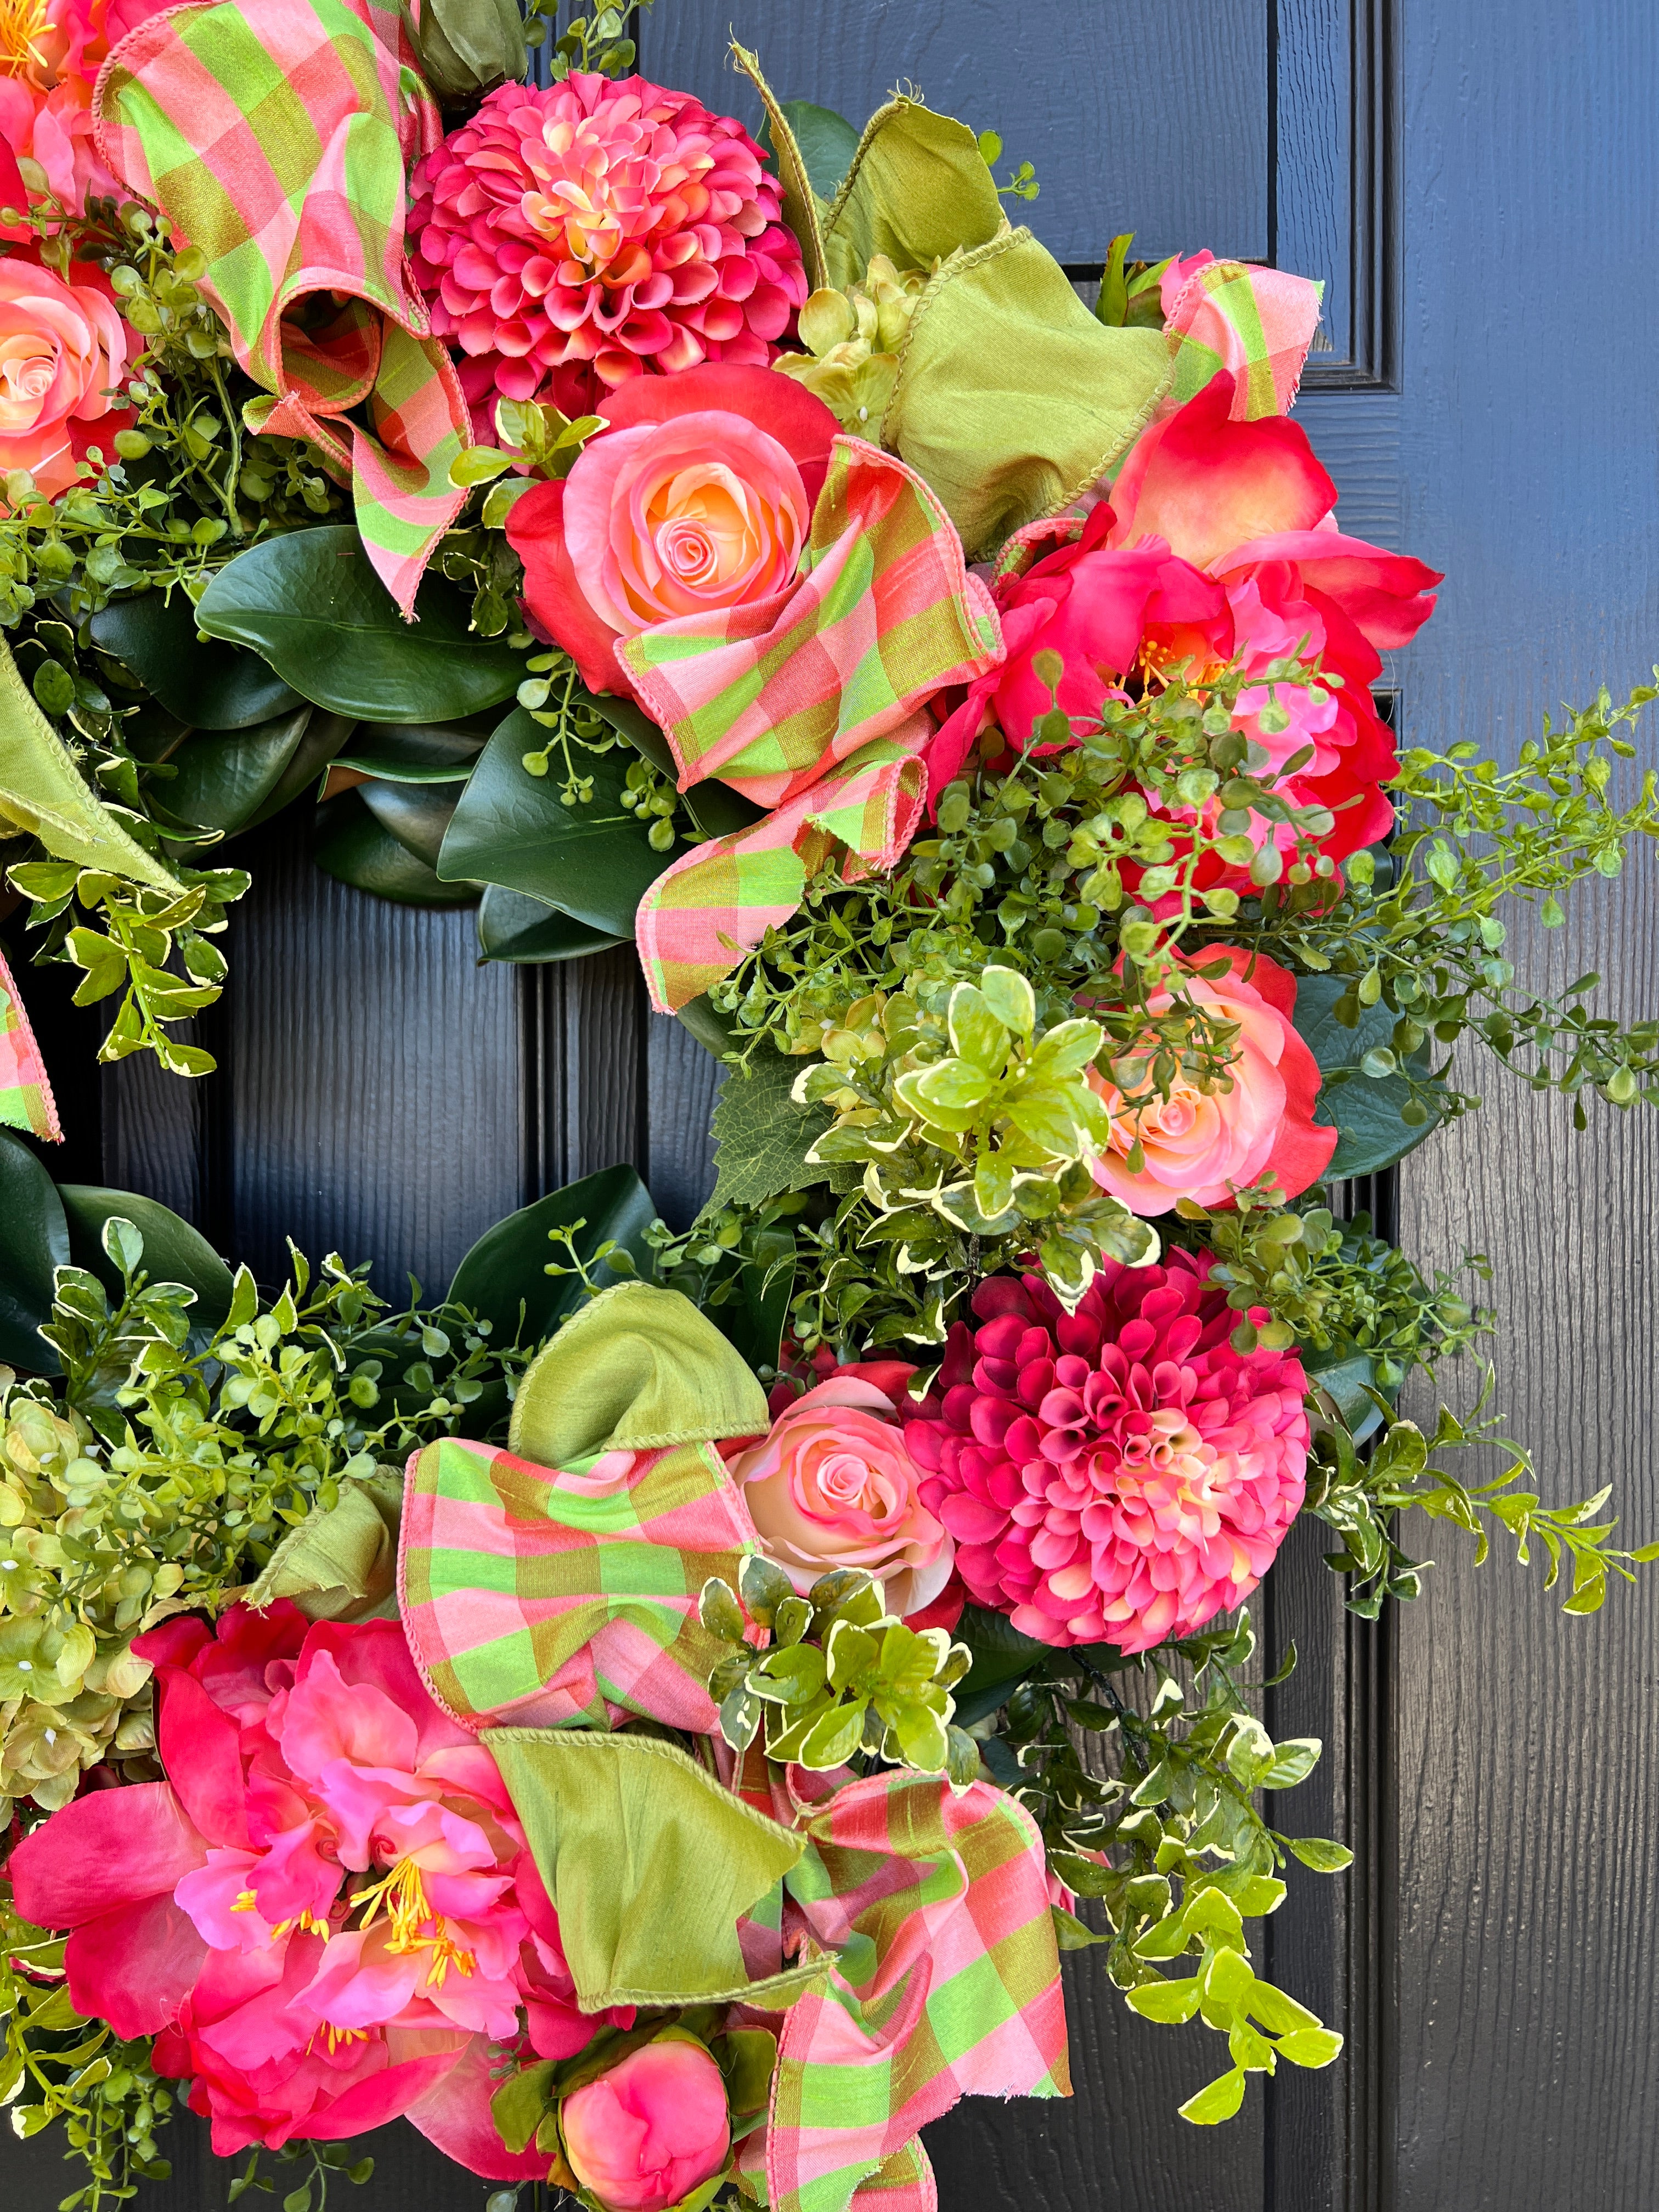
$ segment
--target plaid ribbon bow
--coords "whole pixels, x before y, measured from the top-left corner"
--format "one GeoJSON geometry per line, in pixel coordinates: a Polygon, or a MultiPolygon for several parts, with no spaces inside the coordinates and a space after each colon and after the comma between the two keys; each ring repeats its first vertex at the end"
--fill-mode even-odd
{"type": "Polygon", "coordinates": [[[407,1465],[398,1583],[402,1620],[420,1673],[438,1701],[465,1726],[611,1727],[638,1715],[703,1735],[718,1727],[706,1677],[723,1648],[697,1620],[699,1592],[712,1575],[735,1581],[743,1553],[754,1547],[754,1529],[714,1440],[763,1433],[769,1422],[763,1393],[732,1347],[684,1297],[641,1283],[617,1285],[570,1319],[527,1370],[514,1401],[507,1450],[445,1438],[415,1454],[407,1465]]]}
{"type": "Polygon", "coordinates": [[[142,24],[120,43],[99,76],[94,101],[100,145],[116,176],[166,212],[178,240],[203,252],[210,264],[201,286],[227,325],[238,362],[270,394],[248,403],[249,428],[312,440],[332,472],[353,487],[357,525],[372,563],[407,617],[426,561],[465,495],[449,485],[449,465],[471,439],[467,410],[453,362],[430,334],[426,307],[407,273],[404,250],[404,162],[428,149],[441,131],[436,109],[406,59],[396,9],[338,0],[226,0],[226,4],[177,7],[142,24]],[[366,404],[373,432],[345,418],[366,404]]]}
{"type": "Polygon", "coordinates": [[[9,969],[0,955],[0,1124],[25,1130],[45,1140],[61,1140],[62,1130],[43,1060],[9,969]]]}
{"type": "Polygon", "coordinates": [[[1235,375],[1235,420],[1289,414],[1296,398],[1303,368],[1320,319],[1322,284],[1274,269],[1195,255],[1166,315],[1165,331],[1177,341],[1170,398],[1176,404],[1191,398],[1224,368],[1235,375]]]}
{"type": "Polygon", "coordinates": [[[636,918],[640,955],[654,1006],[672,1012],[707,989],[798,908],[808,874],[842,845],[848,878],[894,865],[915,830],[927,778],[919,755],[936,728],[925,701],[991,668],[1003,658],[1000,627],[987,587],[968,571],[960,540],[940,502],[906,463],[860,440],[838,437],[817,503],[800,582],[757,604],[663,623],[624,641],[617,650],[643,705],[665,731],[685,789],[712,776],[772,811],[763,823],[701,844],[675,862],[646,892],[636,918]]]}

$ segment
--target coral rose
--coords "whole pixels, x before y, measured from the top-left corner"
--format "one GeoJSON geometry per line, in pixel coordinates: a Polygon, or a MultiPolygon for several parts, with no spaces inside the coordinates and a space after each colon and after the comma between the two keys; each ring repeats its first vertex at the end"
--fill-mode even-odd
{"type": "Polygon", "coordinates": [[[504,84],[413,171],[409,234],[414,275],[429,300],[435,332],[456,342],[480,437],[493,438],[493,399],[551,399],[572,415],[601,408],[611,389],[650,371],[675,375],[707,361],[765,367],[807,292],[799,246],[781,220],[781,187],[739,122],[710,113],[694,97],[633,77],[619,82],[577,71],[553,88],[504,84]]]}
{"type": "MultiPolygon", "coordinates": [[[[1272,1176],[1285,1197],[1294,1197],[1320,1178],[1335,1148],[1339,1133],[1312,1120],[1322,1076],[1312,1053],[1293,1026],[1296,979],[1269,959],[1232,947],[1214,945],[1192,958],[1194,968],[1229,963],[1230,973],[1212,980],[1195,973],[1186,979],[1182,994],[1214,1021],[1237,1027],[1226,1084],[1204,1088],[1180,1076],[1166,1097],[1148,1085],[1127,1097],[1096,1068],[1089,1078],[1113,1116],[1110,1146],[1094,1164],[1095,1180],[1139,1216],[1158,1216],[1183,1197],[1202,1206],[1227,1205],[1236,1190],[1272,1176]],[[1139,1144],[1144,1165],[1132,1170],[1127,1157],[1139,1144]]],[[[1161,1016],[1176,1001],[1164,990],[1149,1000],[1149,1012],[1161,1016]]]]}
{"type": "Polygon", "coordinates": [[[776,1418],[766,1438],[736,1455],[730,1465],[767,1556],[781,1566],[803,1595],[821,1575],[842,1567],[863,1570],[882,1586],[884,1605],[894,1616],[912,1618],[933,1604],[951,1578],[953,1547],[945,1529],[921,1501],[920,1476],[897,1423],[909,1370],[884,1362],[874,1369],[886,1388],[861,1372],[843,1370],[805,1392],[776,1418]]]}
{"type": "Polygon", "coordinates": [[[1244,1599],[1266,1571],[1303,1501],[1309,1436],[1304,1370],[1294,1353],[1234,1352],[1229,1339],[1237,1318],[1210,1278],[1212,1255],[1172,1249],[1160,1267],[1130,1270],[1108,1260],[1074,1313],[1068,1314],[1040,1276],[990,1279],[973,1296],[977,1327],[954,1326],[942,1371],[943,1409],[909,1424],[906,1440],[928,1473],[923,1494],[957,1537],[958,1570],[975,1600],[1007,1613],[1022,1632],[1056,1646],[1108,1641],[1129,1653],[1189,1633],[1244,1599]]]}
{"type": "Polygon", "coordinates": [[[728,2100],[720,2069],[701,2042],[670,2033],[634,2051],[608,2071],[565,2097],[560,2111],[560,2123],[567,2159],[579,2182],[610,2212],[657,2212],[676,2204],[724,2166],[731,2147],[728,2100]]]}
{"type": "Polygon", "coordinates": [[[114,405],[109,394],[125,373],[127,357],[126,331],[100,272],[83,264],[72,264],[73,282],[19,256],[0,258],[0,471],[27,470],[43,495],[52,497],[72,483],[88,444],[107,440],[131,419],[130,410],[114,405]]]}
{"type": "Polygon", "coordinates": [[[605,401],[609,430],[589,441],[565,481],[540,484],[517,501],[507,519],[507,538],[526,565],[525,602],[531,617],[575,659],[584,682],[599,692],[630,690],[615,657],[615,641],[678,617],[769,599],[792,587],[838,426],[827,407],[804,389],[763,369],[707,365],[672,379],[635,380],[605,401]]]}

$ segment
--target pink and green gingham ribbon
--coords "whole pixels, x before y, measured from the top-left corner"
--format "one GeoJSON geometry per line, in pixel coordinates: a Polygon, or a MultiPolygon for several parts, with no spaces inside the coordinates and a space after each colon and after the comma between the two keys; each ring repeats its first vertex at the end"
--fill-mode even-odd
{"type": "Polygon", "coordinates": [[[1319,321],[1322,286],[1316,282],[1273,269],[1199,255],[1172,273],[1177,283],[1165,317],[1165,331],[1178,342],[1170,399],[1179,404],[1192,398],[1224,368],[1236,376],[1234,416],[1240,420],[1289,413],[1295,399],[1304,365],[1319,321]]]}
{"type": "Polygon", "coordinates": [[[639,951],[654,1006],[673,1012],[707,989],[798,907],[808,872],[842,847],[848,878],[894,865],[915,832],[927,779],[919,755],[936,727],[925,701],[996,665],[1004,649],[988,592],[967,569],[960,541],[941,505],[913,469],[866,441],[836,439],[799,583],[766,601],[659,624],[625,641],[618,651],[643,704],[665,731],[678,766],[681,790],[713,777],[771,810],[764,822],[696,847],[650,886],[637,912],[639,951]]]}
{"type": "Polygon", "coordinates": [[[714,1730],[718,1717],[705,1680],[721,1648],[697,1620],[697,1597],[711,1575],[733,1582],[754,1534],[720,1454],[707,1443],[611,1455],[584,1474],[550,1468],[482,1444],[444,1438],[410,1460],[400,1539],[399,1594],[403,1623],[419,1669],[438,1701],[466,1726],[608,1727],[641,1715],[698,1734],[714,1730]]]}
{"type": "Polygon", "coordinates": [[[789,1903],[835,1963],[784,2014],[766,2143],[767,2193],[775,2212],[931,2212],[937,2197],[919,2133],[966,2095],[1058,2097],[1070,2095],[1066,2022],[1042,1841],[1028,1812],[994,1784],[978,1780],[958,1797],[942,1779],[889,1771],[846,1784],[805,1818],[809,1848],[783,1883],[789,1903]]]}
{"type": "Polygon", "coordinates": [[[404,251],[404,165],[436,141],[437,111],[404,57],[395,10],[335,0],[226,0],[226,4],[178,7],[139,26],[114,50],[95,88],[99,142],[112,168],[132,191],[162,208],[179,242],[198,247],[210,264],[201,288],[225,321],[238,362],[270,396],[248,404],[250,428],[313,440],[330,468],[353,489],[357,524],[372,563],[406,615],[429,553],[465,497],[449,484],[449,465],[470,440],[467,410],[453,362],[430,334],[426,307],[409,276],[404,251]],[[366,407],[372,429],[347,419],[366,407]]]}
{"type": "Polygon", "coordinates": [[[43,1060],[9,967],[0,955],[0,1125],[25,1130],[45,1140],[61,1140],[63,1133],[43,1060]]]}

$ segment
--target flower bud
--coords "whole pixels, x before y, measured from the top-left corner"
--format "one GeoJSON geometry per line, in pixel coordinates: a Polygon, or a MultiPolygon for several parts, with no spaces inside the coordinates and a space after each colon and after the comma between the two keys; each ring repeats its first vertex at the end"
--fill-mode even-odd
{"type": "Polygon", "coordinates": [[[609,2212],[663,2212],[721,2169],[729,2154],[730,2131],[726,2082],[716,2063],[700,2042],[670,2033],[632,2051],[612,2069],[566,2096],[559,2114],[566,2158],[577,2179],[609,2212]]]}

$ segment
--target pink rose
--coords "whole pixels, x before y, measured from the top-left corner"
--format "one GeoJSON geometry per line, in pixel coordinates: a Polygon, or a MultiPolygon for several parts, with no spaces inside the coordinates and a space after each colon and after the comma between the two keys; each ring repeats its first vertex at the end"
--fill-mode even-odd
{"type": "Polygon", "coordinates": [[[631,689],[615,657],[616,640],[678,618],[768,600],[792,588],[837,426],[828,408],[801,387],[763,368],[708,363],[671,378],[634,378],[602,403],[611,428],[590,441],[564,482],[544,483],[519,500],[507,520],[507,538],[526,565],[525,602],[530,615],[572,655],[590,689],[617,693],[631,689]]]}
{"type": "Polygon", "coordinates": [[[71,485],[88,443],[107,440],[130,420],[130,410],[112,407],[109,394],[124,375],[127,356],[126,330],[97,270],[74,264],[75,282],[66,283],[55,273],[19,256],[0,259],[0,471],[27,470],[40,492],[50,498],[71,485]]]}
{"type": "Polygon", "coordinates": [[[863,1376],[842,1373],[809,1390],[777,1418],[765,1439],[738,1455],[731,1466],[767,1555],[781,1566],[803,1595],[821,1575],[837,1569],[860,1568],[883,1586],[884,1604],[898,1618],[913,1616],[929,1606],[950,1581],[954,1547],[945,1528],[921,1501],[921,1474],[905,1446],[894,1398],[863,1376]]]}
{"type": "MultiPolygon", "coordinates": [[[[1094,1164],[1095,1180],[1139,1216],[1167,1212],[1182,1196],[1203,1206],[1225,1205],[1235,1190],[1272,1175],[1286,1197],[1294,1197],[1319,1178],[1335,1148],[1338,1132],[1315,1124],[1312,1113],[1322,1079],[1314,1055],[1291,1024],[1296,995],[1294,977],[1268,959],[1237,948],[1212,945],[1194,958],[1199,967],[1228,960],[1232,972],[1212,981],[1194,974],[1186,981],[1186,996],[1217,1019],[1238,1028],[1229,1071],[1231,1087],[1203,1088],[1182,1077],[1164,1098],[1148,1085],[1127,1096],[1096,1070],[1089,1078],[1114,1117],[1109,1147],[1094,1164]],[[1144,1159],[1139,1171],[1132,1171],[1126,1161],[1138,1142],[1144,1159]]],[[[1154,994],[1148,1011],[1161,1015],[1174,1003],[1172,993],[1154,994]]]]}
{"type": "Polygon", "coordinates": [[[565,2154],[576,2179],[611,2212],[654,2212],[675,2204],[725,2166],[731,2144],[726,2084],[717,2064],[702,2044],[671,2033],[634,2051],[609,2071],[566,2096],[560,2111],[565,2154]]]}

